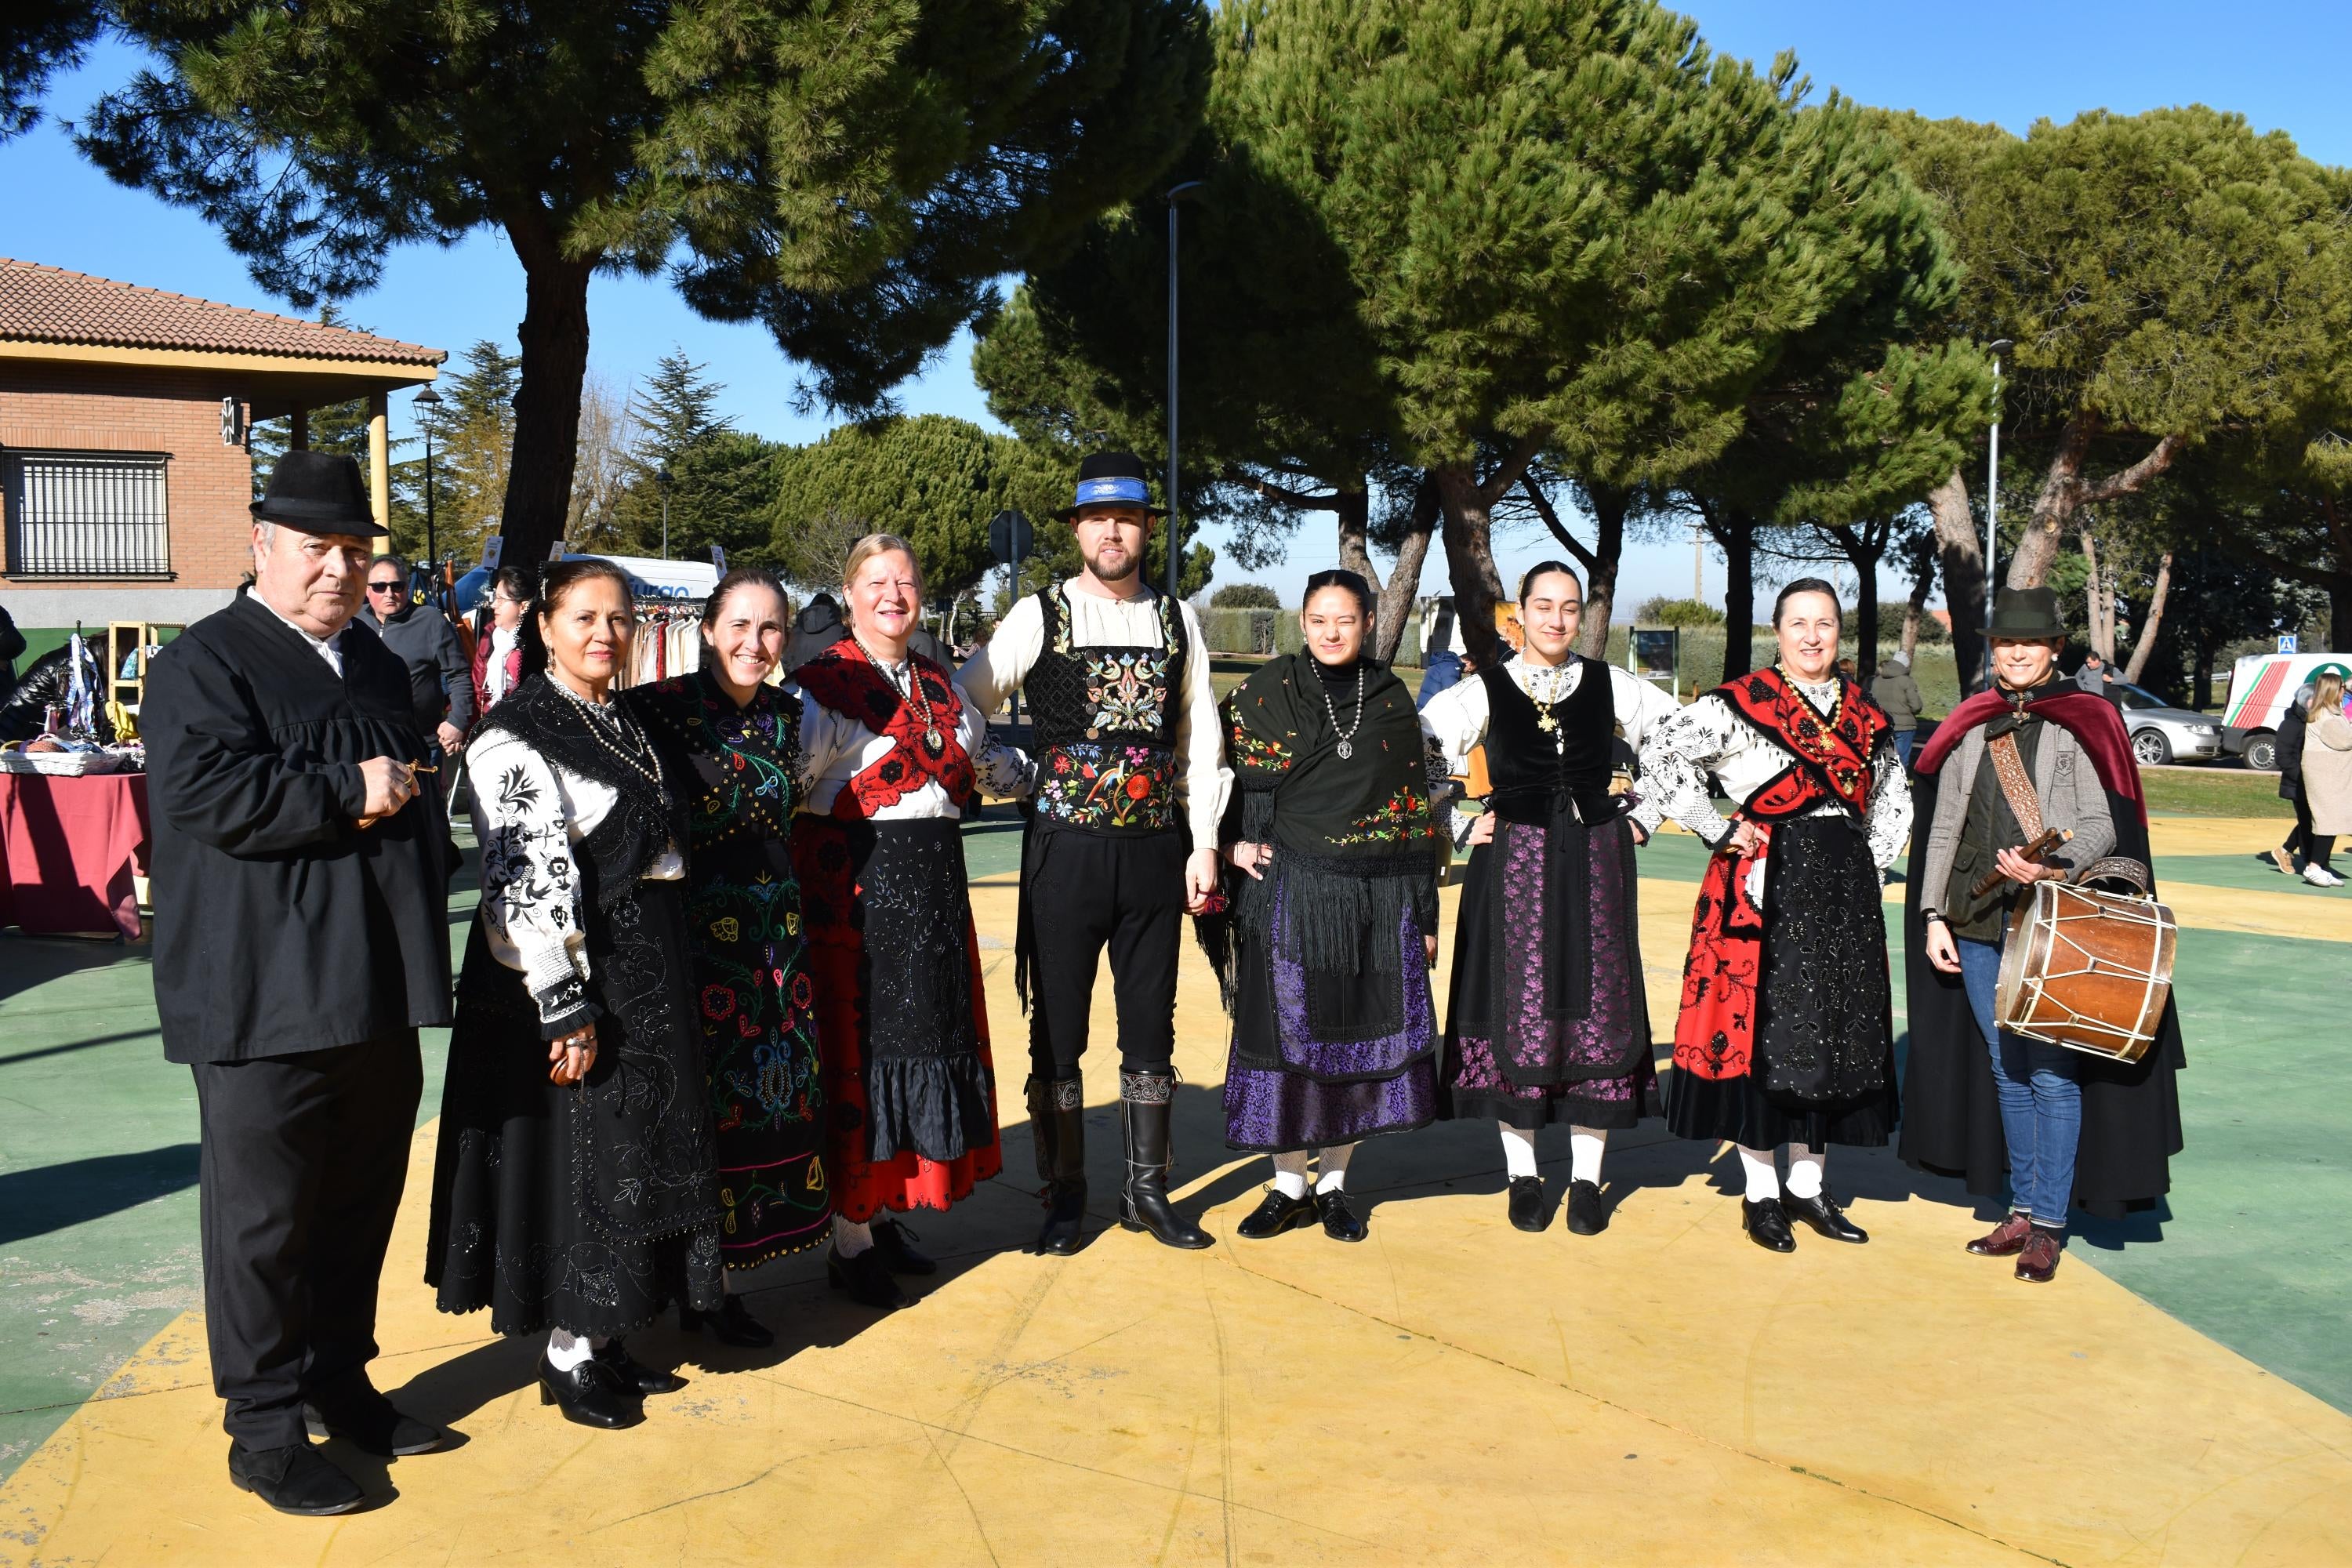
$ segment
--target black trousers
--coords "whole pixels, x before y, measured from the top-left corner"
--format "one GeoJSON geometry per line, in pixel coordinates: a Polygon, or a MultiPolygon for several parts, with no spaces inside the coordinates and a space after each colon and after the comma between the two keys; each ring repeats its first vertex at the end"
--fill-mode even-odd
{"type": "Polygon", "coordinates": [[[194,1066],[201,1122],[200,1202],[207,1336],[216,1393],[226,1402],[225,1430],[250,1449],[278,1447],[305,1441],[301,1405],[305,1397],[365,1378],[365,1366],[377,1353],[374,1333],[379,1281],[406,1173],[423,1075],[414,1029],[374,1041],[292,1056],[194,1066]]]}
{"type": "Polygon", "coordinates": [[[1185,898],[1183,876],[1188,837],[1179,831],[1121,838],[1066,828],[1033,828],[1024,850],[1024,900],[1034,945],[1032,960],[1031,1049],[1034,1071],[1048,1079],[1075,1079],[1088,1040],[1093,994],[1101,955],[1108,947],[1122,1069],[1165,1077],[1171,1069],[1175,993],[1185,898]]]}
{"type": "Polygon", "coordinates": [[[2321,836],[2315,832],[2312,811],[2305,795],[2299,793],[2289,799],[2295,816],[2295,826],[2287,837],[2284,847],[2293,860],[2316,865],[2323,870],[2332,869],[2331,859],[2334,842],[2334,835],[2321,836]]]}

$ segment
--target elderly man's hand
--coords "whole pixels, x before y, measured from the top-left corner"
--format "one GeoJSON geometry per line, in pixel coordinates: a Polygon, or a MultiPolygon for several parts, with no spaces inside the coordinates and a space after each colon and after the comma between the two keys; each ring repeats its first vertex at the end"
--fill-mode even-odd
{"type": "Polygon", "coordinates": [[[361,820],[372,821],[394,815],[418,794],[415,776],[409,764],[381,755],[359,763],[366,791],[361,820]]]}
{"type": "Polygon", "coordinates": [[[439,725],[436,731],[436,739],[444,752],[455,752],[462,747],[464,741],[464,733],[445,720],[439,725]]]}

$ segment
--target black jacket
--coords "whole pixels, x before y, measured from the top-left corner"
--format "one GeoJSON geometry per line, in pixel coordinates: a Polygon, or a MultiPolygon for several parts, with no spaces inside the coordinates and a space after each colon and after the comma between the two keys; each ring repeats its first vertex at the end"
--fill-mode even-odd
{"type": "Polygon", "coordinates": [[[450,1020],[451,973],[446,905],[449,842],[432,792],[366,830],[356,826],[365,794],[358,763],[381,755],[404,762],[420,755],[404,665],[358,620],[341,635],[341,679],[304,638],[249,595],[188,628],[152,660],[142,716],[147,751],[155,924],[153,978],[166,1058],[183,1064],[284,1056],[357,1043],[450,1020]]]}
{"type": "Polygon", "coordinates": [[[5,700],[13,690],[16,684],[15,660],[26,651],[26,642],[5,607],[0,607],[0,700],[5,700]]]}
{"type": "Polygon", "coordinates": [[[2306,687],[2298,690],[2288,705],[2274,733],[2274,757],[2279,774],[2278,797],[2294,801],[2302,795],[2302,763],[2308,725],[2307,713],[2311,690],[2306,687]]]}
{"type": "Polygon", "coordinates": [[[411,702],[418,734],[430,744],[443,717],[462,733],[469,729],[475,717],[471,666],[455,626],[436,608],[410,603],[387,621],[377,621],[371,606],[362,608],[360,617],[404,664],[411,690],[411,702]]]}

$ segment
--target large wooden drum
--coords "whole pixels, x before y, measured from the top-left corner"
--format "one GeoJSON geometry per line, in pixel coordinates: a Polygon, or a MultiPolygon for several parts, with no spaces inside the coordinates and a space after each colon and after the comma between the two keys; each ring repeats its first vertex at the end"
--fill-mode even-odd
{"type": "Polygon", "coordinates": [[[2040,881],[2011,914],[1999,975],[1995,1011],[1999,1026],[2021,1036],[2125,1062],[2136,1062],[2149,1049],[2168,999],[2178,927],[2169,910],[2148,897],[2117,896],[2051,881],[2040,881]]]}

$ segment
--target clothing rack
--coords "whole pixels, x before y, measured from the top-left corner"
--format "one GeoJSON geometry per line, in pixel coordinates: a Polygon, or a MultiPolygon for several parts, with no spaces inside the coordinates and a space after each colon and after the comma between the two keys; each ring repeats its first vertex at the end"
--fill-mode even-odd
{"type": "Polygon", "coordinates": [[[616,689],[647,684],[699,668],[701,652],[700,622],[706,600],[641,595],[632,600],[638,625],[627,668],[615,679],[616,689]]]}

